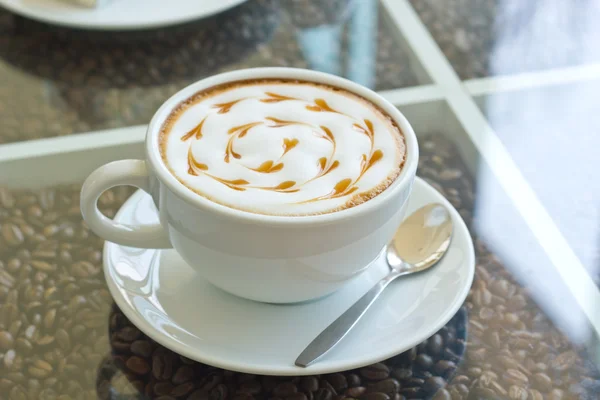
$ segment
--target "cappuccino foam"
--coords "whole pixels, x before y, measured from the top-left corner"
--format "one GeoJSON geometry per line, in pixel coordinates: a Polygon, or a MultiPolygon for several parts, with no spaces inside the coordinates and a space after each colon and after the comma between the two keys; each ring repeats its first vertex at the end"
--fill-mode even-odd
{"type": "Polygon", "coordinates": [[[171,114],[163,126],[160,136],[160,147],[163,160],[173,175],[188,188],[211,201],[236,209],[268,215],[307,215],[329,213],[358,205],[376,196],[388,187],[399,174],[404,163],[406,149],[403,135],[397,125],[376,106],[364,98],[342,89],[316,83],[270,79],[236,82],[208,89],[198,93],[180,104],[171,114]]]}

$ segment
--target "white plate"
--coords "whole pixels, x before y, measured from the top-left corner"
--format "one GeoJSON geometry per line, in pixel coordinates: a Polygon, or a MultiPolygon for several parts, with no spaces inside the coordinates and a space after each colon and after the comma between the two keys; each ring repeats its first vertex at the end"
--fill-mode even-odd
{"type": "MultiPolygon", "coordinates": [[[[109,288],[117,304],[132,323],[160,344],[191,359],[222,368],[249,373],[275,375],[304,375],[328,373],[356,368],[383,360],[411,348],[428,338],[444,326],[459,309],[467,295],[474,275],[474,252],[470,235],[459,214],[436,190],[417,177],[409,203],[408,214],[427,203],[440,202],[450,209],[454,224],[454,233],[450,249],[439,265],[428,272],[400,279],[389,286],[378,301],[341,343],[309,368],[295,367],[294,360],[312,339],[386,273],[386,266],[381,258],[362,274],[333,295],[317,301],[291,305],[272,305],[245,300],[228,294],[212,286],[186,264],[174,250],[161,251],[128,248],[107,242],[104,251],[104,270],[109,288]]],[[[116,216],[119,221],[130,223],[155,221],[157,217],[151,198],[140,191],[128,200],[116,216]]]]}
{"type": "Polygon", "coordinates": [[[242,3],[247,0],[112,0],[103,7],[92,9],[80,6],[61,0],[0,0],[1,6],[17,14],[47,23],[76,28],[100,30],[126,30],[145,29],[161,27],[187,22],[215,14],[242,3]]]}

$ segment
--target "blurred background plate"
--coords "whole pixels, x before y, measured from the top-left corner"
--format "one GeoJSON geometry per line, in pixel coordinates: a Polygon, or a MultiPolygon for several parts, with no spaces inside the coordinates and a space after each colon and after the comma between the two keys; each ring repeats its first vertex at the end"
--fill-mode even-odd
{"type": "Polygon", "coordinates": [[[233,7],[247,0],[171,0],[167,3],[163,0],[111,0],[106,6],[96,9],[90,9],[62,0],[0,0],[0,6],[22,16],[52,24],[76,28],[99,30],[130,30],[156,28],[187,22],[209,16],[233,7]]]}

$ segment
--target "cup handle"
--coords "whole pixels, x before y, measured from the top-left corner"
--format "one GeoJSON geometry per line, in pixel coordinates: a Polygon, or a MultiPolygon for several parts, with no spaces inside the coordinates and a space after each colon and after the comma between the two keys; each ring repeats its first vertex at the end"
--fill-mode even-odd
{"type": "Polygon", "coordinates": [[[103,192],[116,186],[128,185],[137,187],[150,194],[150,181],[146,162],[142,160],[121,160],[106,164],[97,169],[85,180],[81,192],[80,205],[82,214],[85,221],[94,233],[107,240],[121,245],[139,248],[171,248],[172,246],[165,228],[159,224],[137,225],[121,224],[103,215],[98,208],[97,201],[103,192]]]}

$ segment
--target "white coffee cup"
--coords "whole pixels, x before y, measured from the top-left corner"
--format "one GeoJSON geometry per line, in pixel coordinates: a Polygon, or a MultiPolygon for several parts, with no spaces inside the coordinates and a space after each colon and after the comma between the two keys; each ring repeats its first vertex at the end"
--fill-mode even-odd
{"type": "Polygon", "coordinates": [[[87,178],[81,191],[81,209],[85,221],[94,232],[106,240],[127,246],[143,248],[174,248],[187,263],[214,285],[230,293],[253,300],[277,303],[297,302],[317,298],[331,293],[365,270],[392,238],[404,215],[418,163],[418,145],[413,129],[397,108],[371,90],[348,80],[328,74],[309,70],[286,68],[255,68],[225,73],[204,79],[185,88],[166,101],[151,119],[146,136],[146,160],[118,160],[100,167],[87,178]],[[405,165],[396,180],[382,193],[370,200],[357,206],[328,214],[304,216],[271,216],[241,211],[215,203],[195,193],[182,184],[169,172],[160,155],[158,142],[161,126],[174,108],[181,102],[199,91],[228,82],[265,78],[286,79],[316,82],[334,86],[353,92],[371,101],[392,117],[404,134],[407,152],[405,165]],[[104,216],[97,207],[97,200],[104,191],[119,185],[131,185],[140,188],[152,196],[160,218],[160,224],[136,226],[120,224],[104,216]]]}

